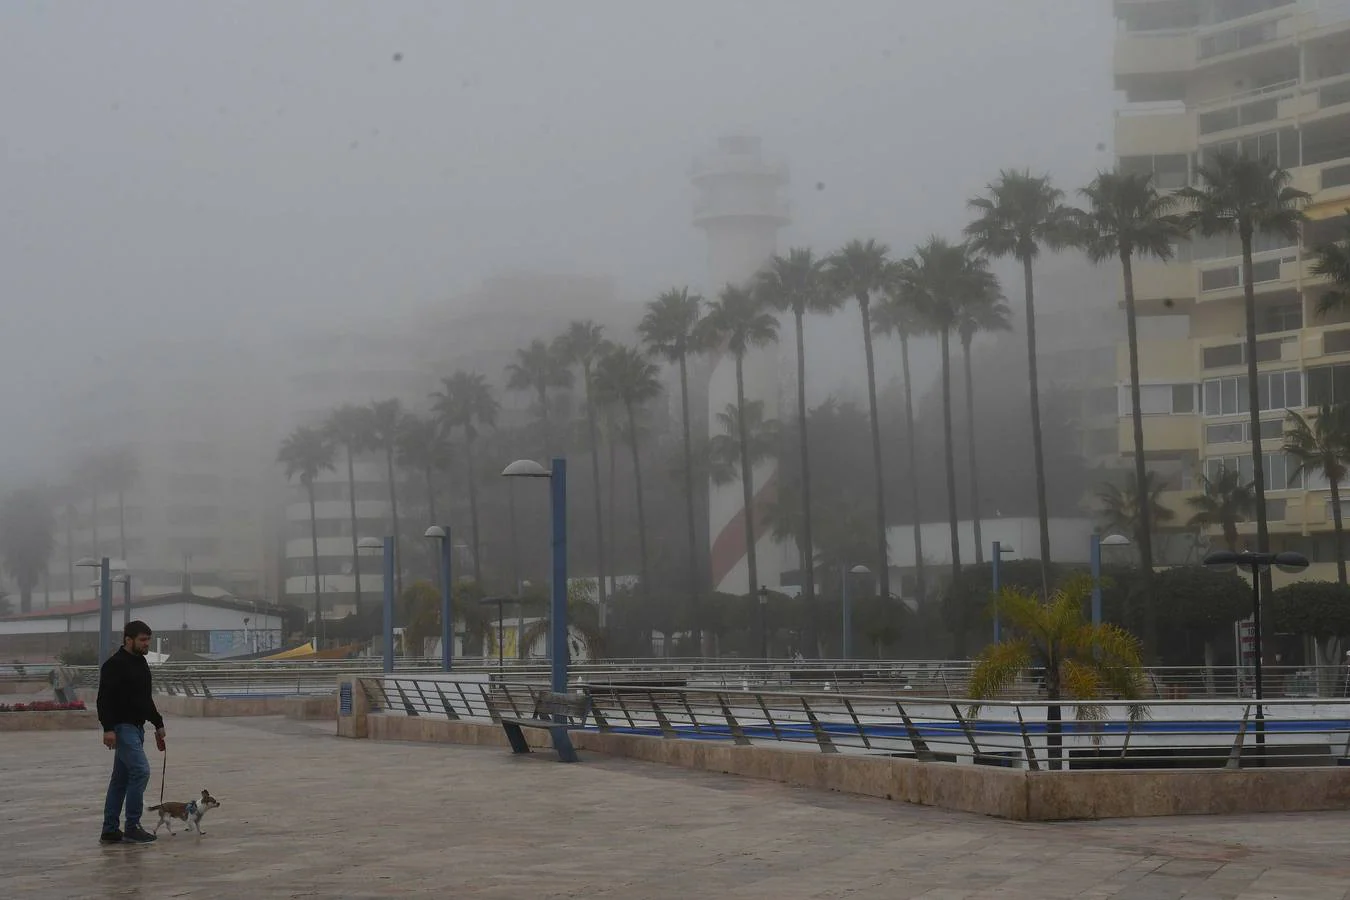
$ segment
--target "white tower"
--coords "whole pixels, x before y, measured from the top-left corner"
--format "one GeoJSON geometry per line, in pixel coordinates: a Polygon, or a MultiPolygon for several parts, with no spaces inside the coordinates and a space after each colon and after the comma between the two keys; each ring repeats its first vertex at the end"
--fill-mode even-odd
{"type": "MultiPolygon", "coordinates": [[[[777,231],[789,222],[788,202],[780,195],[789,178],[785,163],[764,157],[757,136],[734,135],[720,138],[716,150],[696,158],[691,177],[698,192],[694,207],[694,224],[706,232],[708,249],[708,295],[711,300],[728,284],[744,284],[776,251],[777,231]]],[[[748,569],[744,530],[744,507],[741,483],[735,481],[725,486],[710,486],[710,526],[712,583],[715,590],[741,595],[758,586],[748,584],[748,569]]],[[[778,351],[773,347],[752,351],[744,361],[746,399],[763,402],[765,419],[778,418],[778,351]]],[[[735,360],[729,354],[715,356],[708,384],[709,433],[720,433],[716,415],[736,403],[735,360]]],[[[762,585],[778,587],[782,570],[782,555],[762,524],[756,529],[758,577],[762,585]]],[[[752,474],[757,524],[763,522],[763,507],[772,500],[776,485],[777,463],[769,462],[756,466],[752,474]]]]}

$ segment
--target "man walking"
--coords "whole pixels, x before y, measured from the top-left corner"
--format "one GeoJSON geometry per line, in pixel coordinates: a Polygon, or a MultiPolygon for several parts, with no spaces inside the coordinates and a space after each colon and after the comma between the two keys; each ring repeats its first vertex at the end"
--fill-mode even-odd
{"type": "Polygon", "coordinates": [[[142,828],[143,795],[150,778],[150,768],[143,745],[145,721],[154,724],[157,747],[161,753],[166,750],[164,723],[153,701],[150,670],[145,658],[150,648],[151,629],[138,619],[125,625],[122,647],[102,664],[97,699],[97,714],[103,729],[103,746],[115,751],[115,760],[106,796],[101,843],[151,843],[157,838],[142,828]],[[118,825],[125,801],[125,830],[119,830],[118,825]]]}

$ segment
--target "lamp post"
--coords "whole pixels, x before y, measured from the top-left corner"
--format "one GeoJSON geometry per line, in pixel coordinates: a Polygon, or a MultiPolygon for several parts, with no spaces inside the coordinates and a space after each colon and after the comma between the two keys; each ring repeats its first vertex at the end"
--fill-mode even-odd
{"type": "Polygon", "coordinates": [[[1227,571],[1236,566],[1244,569],[1251,574],[1252,585],[1254,636],[1254,666],[1255,698],[1257,702],[1256,721],[1256,741],[1259,746],[1265,744],[1263,705],[1263,693],[1260,572],[1274,566],[1286,572],[1298,572],[1307,568],[1309,562],[1304,555],[1292,552],[1271,553],[1267,552],[1251,552],[1215,551],[1204,557],[1203,565],[1213,570],[1227,571]]]}
{"type": "Polygon", "coordinates": [[[1132,542],[1126,537],[1119,534],[1112,534],[1104,536],[1094,531],[1090,539],[1090,559],[1092,583],[1091,600],[1091,620],[1094,625],[1100,625],[1102,618],[1101,555],[1103,546],[1128,546],[1132,542]]]}
{"type": "Polygon", "coordinates": [[[451,558],[452,548],[451,527],[433,525],[424,531],[424,537],[437,541],[439,545],[440,558],[441,606],[441,652],[442,670],[449,673],[452,669],[453,659],[453,616],[452,601],[451,558]]]}
{"type": "Polygon", "coordinates": [[[842,630],[841,651],[843,659],[847,660],[852,658],[852,611],[849,593],[849,575],[860,574],[871,574],[871,570],[866,566],[861,564],[843,570],[841,577],[842,609],[842,630]]]}
{"type": "Polygon", "coordinates": [[[760,585],[756,592],[759,615],[760,649],[760,659],[768,661],[767,619],[768,590],[765,585],[760,585]]]}
{"type": "Polygon", "coordinates": [[[534,460],[523,459],[513,462],[503,470],[502,477],[547,478],[550,483],[550,495],[552,550],[550,607],[550,650],[551,690],[559,693],[566,692],[568,677],[567,564],[566,501],[566,458],[556,457],[551,460],[551,469],[546,469],[534,460]]]}
{"type": "Polygon", "coordinates": [[[382,539],[372,537],[362,538],[358,543],[358,549],[365,551],[381,551],[383,564],[383,672],[390,675],[394,670],[393,631],[394,605],[394,569],[395,565],[394,540],[392,536],[386,536],[382,539]]]}
{"type": "Polygon", "coordinates": [[[98,649],[100,664],[111,655],[111,641],[112,625],[110,559],[106,556],[96,560],[91,557],[82,558],[74,565],[85,568],[96,568],[100,570],[99,585],[100,595],[98,649]]]}
{"type": "MultiPolygon", "coordinates": [[[[496,605],[498,614],[497,625],[498,670],[500,679],[504,674],[504,604],[509,598],[505,596],[495,596],[481,599],[480,604],[487,606],[496,605]]],[[[521,652],[519,645],[517,652],[521,652]]]]}
{"type": "Polygon", "coordinates": [[[1001,622],[999,602],[1001,587],[1001,561],[1003,554],[1011,554],[1016,552],[1014,548],[1005,546],[999,541],[993,541],[992,546],[991,564],[992,576],[992,588],[994,600],[994,642],[998,644],[1001,640],[1001,622]]]}
{"type": "Polygon", "coordinates": [[[129,624],[132,618],[131,614],[132,598],[131,577],[129,573],[125,571],[111,578],[113,582],[122,585],[123,589],[123,623],[124,627],[129,624]]]}

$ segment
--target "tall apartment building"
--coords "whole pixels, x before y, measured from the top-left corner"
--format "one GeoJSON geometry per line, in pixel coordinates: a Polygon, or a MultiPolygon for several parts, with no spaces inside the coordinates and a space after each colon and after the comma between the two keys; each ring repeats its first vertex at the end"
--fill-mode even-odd
{"type": "MultiPolygon", "coordinates": [[[[1294,186],[1312,195],[1301,240],[1258,234],[1254,267],[1267,510],[1274,548],[1305,552],[1314,564],[1307,577],[1335,577],[1326,481],[1300,474],[1280,450],[1285,411],[1350,400],[1350,314],[1317,315],[1326,284],[1312,274],[1311,248],[1344,237],[1350,203],[1350,3],[1345,0],[1116,0],[1115,80],[1126,101],[1116,120],[1115,148],[1122,169],[1152,171],[1162,188],[1175,189],[1197,181],[1197,169],[1222,150],[1269,156],[1291,172],[1294,186]]],[[[1150,468],[1164,476],[1171,489],[1164,499],[1183,523],[1189,515],[1184,499],[1198,492],[1198,475],[1230,465],[1250,474],[1243,290],[1240,251],[1236,239],[1195,238],[1178,246],[1175,260],[1165,263],[1142,261],[1135,265],[1146,454],[1150,468]]],[[[1128,398],[1121,399],[1121,451],[1133,453],[1128,398]]],[[[1118,373],[1124,394],[1129,382],[1124,346],[1118,351],[1118,373]]]]}

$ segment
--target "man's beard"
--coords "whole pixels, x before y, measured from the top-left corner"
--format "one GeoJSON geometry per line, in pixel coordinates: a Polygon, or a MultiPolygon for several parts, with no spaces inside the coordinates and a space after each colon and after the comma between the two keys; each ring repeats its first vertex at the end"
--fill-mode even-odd
{"type": "Polygon", "coordinates": [[[132,651],[139,655],[148,655],[149,649],[148,645],[143,648],[138,644],[133,644],[132,651]]]}

